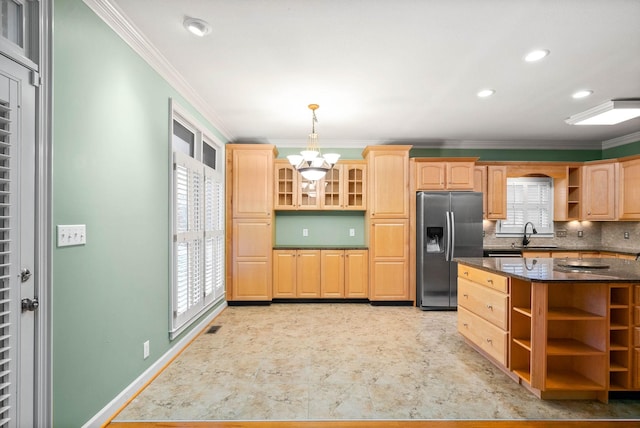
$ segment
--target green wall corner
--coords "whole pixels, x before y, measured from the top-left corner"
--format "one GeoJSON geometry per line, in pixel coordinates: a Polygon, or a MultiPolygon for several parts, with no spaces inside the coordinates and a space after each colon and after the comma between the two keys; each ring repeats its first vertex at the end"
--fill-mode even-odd
{"type": "Polygon", "coordinates": [[[169,213],[169,98],[173,98],[189,111],[225,143],[221,135],[161,77],[80,0],[56,0],[54,4],[53,71],[54,80],[53,129],[53,224],[87,224],[87,245],[52,249],[52,293],[53,405],[54,427],[81,426],[96,414],[176,343],[169,340],[169,250],[170,236],[169,213]],[[151,358],[142,359],[142,343],[150,340],[151,358]]]}

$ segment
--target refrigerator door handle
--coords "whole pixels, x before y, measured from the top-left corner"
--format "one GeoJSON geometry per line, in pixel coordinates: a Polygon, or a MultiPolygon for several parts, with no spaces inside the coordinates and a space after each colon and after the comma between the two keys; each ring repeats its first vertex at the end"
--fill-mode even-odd
{"type": "Polygon", "coordinates": [[[423,227],[423,238],[422,236],[423,242],[423,253],[424,255],[427,251],[427,238],[428,240],[427,232],[427,228],[425,227],[423,227]]]}
{"type": "Polygon", "coordinates": [[[450,214],[451,219],[450,224],[451,225],[450,232],[451,239],[450,246],[450,260],[454,260],[455,242],[455,222],[454,211],[451,211],[450,214]]]}
{"type": "Polygon", "coordinates": [[[451,244],[451,231],[450,212],[448,211],[445,212],[446,222],[446,243],[447,245],[445,249],[445,261],[450,261],[449,254],[450,254],[451,244]]]}

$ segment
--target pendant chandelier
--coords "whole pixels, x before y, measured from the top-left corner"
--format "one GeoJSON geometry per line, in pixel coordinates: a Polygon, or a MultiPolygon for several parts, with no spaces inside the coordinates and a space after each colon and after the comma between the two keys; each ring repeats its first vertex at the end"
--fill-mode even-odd
{"type": "Polygon", "coordinates": [[[312,133],[308,135],[307,148],[299,153],[301,155],[289,155],[287,158],[291,164],[306,180],[315,181],[322,179],[326,174],[335,164],[341,155],[335,153],[321,154],[317,144],[318,140],[318,135],[315,130],[315,126],[317,119],[315,111],[319,108],[319,104],[311,104],[307,107],[312,110],[312,133]]]}

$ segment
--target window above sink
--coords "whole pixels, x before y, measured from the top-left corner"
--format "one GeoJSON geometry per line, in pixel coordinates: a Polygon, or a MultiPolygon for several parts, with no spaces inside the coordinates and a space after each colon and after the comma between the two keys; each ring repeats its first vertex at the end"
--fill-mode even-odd
{"type": "MultiPolygon", "coordinates": [[[[522,237],[524,233],[524,227],[527,222],[532,222],[537,231],[536,238],[554,238],[553,217],[553,179],[549,177],[521,177],[519,178],[507,178],[507,219],[498,221],[496,227],[496,237],[522,237]]],[[[538,246],[542,249],[553,248],[546,246],[538,246]]],[[[534,248],[532,245],[527,248],[534,248]]]]}

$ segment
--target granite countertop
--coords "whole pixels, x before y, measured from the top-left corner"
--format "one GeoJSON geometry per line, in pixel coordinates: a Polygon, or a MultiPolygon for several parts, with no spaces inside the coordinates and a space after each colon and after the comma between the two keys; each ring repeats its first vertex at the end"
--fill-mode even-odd
{"type": "Polygon", "coordinates": [[[482,250],[489,251],[518,251],[537,252],[560,251],[576,251],[587,252],[591,251],[598,252],[608,252],[635,255],[640,254],[640,249],[634,249],[611,247],[598,246],[594,247],[574,247],[552,246],[547,247],[541,246],[524,247],[520,246],[484,246],[482,250]]]}
{"type": "Polygon", "coordinates": [[[272,247],[275,250],[366,250],[369,248],[367,246],[345,245],[341,246],[337,245],[276,245],[272,247]]]}
{"type": "Polygon", "coordinates": [[[496,257],[492,258],[458,258],[454,260],[459,263],[491,272],[502,274],[533,282],[640,282],[640,262],[631,260],[590,258],[585,259],[563,258],[523,258],[496,257]],[[583,262],[591,263],[597,265],[606,265],[608,268],[578,268],[561,266],[567,264],[577,264],[583,262]]]}

